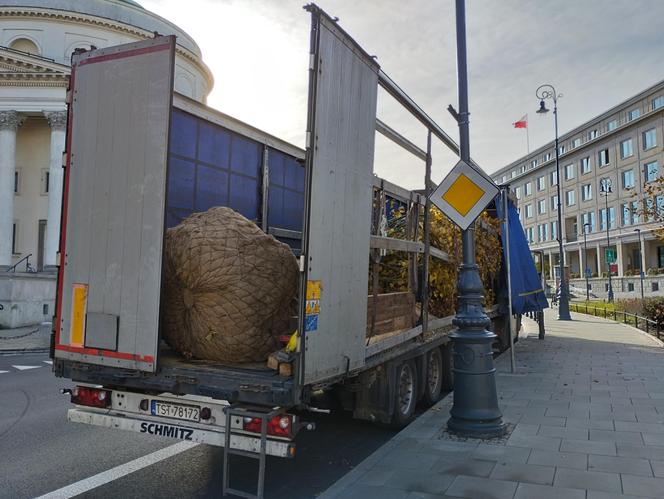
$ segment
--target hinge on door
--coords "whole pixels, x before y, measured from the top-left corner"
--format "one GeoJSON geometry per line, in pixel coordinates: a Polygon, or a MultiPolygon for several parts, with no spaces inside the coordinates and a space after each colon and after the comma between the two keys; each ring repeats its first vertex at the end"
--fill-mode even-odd
{"type": "Polygon", "coordinates": [[[305,263],[306,259],[305,255],[300,255],[299,260],[299,270],[300,272],[304,272],[305,268],[305,263]]]}

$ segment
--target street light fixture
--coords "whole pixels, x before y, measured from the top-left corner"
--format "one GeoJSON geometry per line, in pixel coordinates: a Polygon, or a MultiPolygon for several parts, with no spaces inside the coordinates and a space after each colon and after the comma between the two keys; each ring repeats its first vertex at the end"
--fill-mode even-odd
{"type": "Polygon", "coordinates": [[[587,230],[590,226],[589,222],[583,224],[584,248],[584,270],[586,285],[586,300],[589,301],[589,273],[587,253],[587,230]]]}
{"type": "Polygon", "coordinates": [[[643,261],[643,257],[641,247],[641,228],[637,228],[633,230],[637,233],[638,237],[639,249],[639,264],[640,276],[641,296],[642,302],[644,299],[644,276],[643,261]]]}
{"type": "MultiPolygon", "coordinates": [[[[609,247],[610,243],[609,230],[609,218],[608,201],[608,197],[612,192],[612,184],[611,179],[607,178],[600,179],[600,192],[605,198],[606,219],[607,221],[606,225],[607,247],[607,254],[609,247]]],[[[612,275],[611,268],[611,264],[606,257],[607,262],[608,272],[608,302],[614,302],[614,296],[611,275],[612,275]]]]}
{"type": "Polygon", "coordinates": [[[546,108],[545,99],[552,99],[554,105],[553,112],[554,116],[555,138],[555,156],[557,183],[557,234],[556,234],[559,246],[560,288],[560,296],[558,314],[558,320],[571,320],[571,316],[569,310],[569,293],[564,272],[564,256],[563,239],[561,234],[563,230],[562,220],[561,189],[561,181],[559,159],[558,115],[557,108],[557,99],[563,95],[558,94],[553,86],[549,84],[544,84],[537,88],[536,92],[536,96],[540,101],[540,107],[537,111],[538,114],[544,114],[550,111],[546,108]]]}

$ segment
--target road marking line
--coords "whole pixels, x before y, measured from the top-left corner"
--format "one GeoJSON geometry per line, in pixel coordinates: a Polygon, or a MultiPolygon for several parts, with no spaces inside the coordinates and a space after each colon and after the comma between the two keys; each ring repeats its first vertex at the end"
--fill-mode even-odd
{"type": "Polygon", "coordinates": [[[44,360],[43,362],[49,365],[51,365],[54,363],[50,360],[44,360]]]}
{"type": "Polygon", "coordinates": [[[0,374],[8,373],[9,371],[4,370],[0,370],[0,374]]]}
{"type": "Polygon", "coordinates": [[[71,498],[97,488],[139,470],[152,465],[195,447],[201,444],[194,442],[182,441],[131,461],[69,485],[36,498],[39,499],[66,499],[71,498]]]}
{"type": "Polygon", "coordinates": [[[39,366],[21,365],[12,365],[12,367],[19,370],[20,371],[34,369],[42,367],[43,366],[39,366]]]}

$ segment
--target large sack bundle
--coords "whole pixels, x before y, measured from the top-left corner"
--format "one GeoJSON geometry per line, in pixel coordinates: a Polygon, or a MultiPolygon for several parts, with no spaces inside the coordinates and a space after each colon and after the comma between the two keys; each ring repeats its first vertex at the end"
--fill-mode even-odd
{"type": "Polygon", "coordinates": [[[176,351],[188,357],[231,363],[262,361],[278,347],[277,335],[288,333],[289,317],[298,285],[298,267],[296,259],[289,247],[266,234],[253,223],[231,209],[217,206],[205,212],[192,215],[177,226],[167,231],[164,255],[164,295],[162,303],[162,326],[165,340],[176,351]]]}

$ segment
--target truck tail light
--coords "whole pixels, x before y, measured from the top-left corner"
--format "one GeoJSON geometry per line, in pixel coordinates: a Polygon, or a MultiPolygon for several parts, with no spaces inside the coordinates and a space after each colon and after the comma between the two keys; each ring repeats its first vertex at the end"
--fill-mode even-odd
{"type": "Polygon", "coordinates": [[[76,386],[71,392],[71,402],[77,405],[104,408],[111,406],[111,391],[97,388],[86,387],[80,386],[76,386]]]}
{"type": "MultiPolygon", "coordinates": [[[[275,436],[288,437],[292,436],[293,416],[288,414],[280,414],[267,421],[267,434],[275,436]]],[[[243,419],[243,430],[251,432],[261,434],[261,418],[252,418],[248,417],[243,419]]]]}

